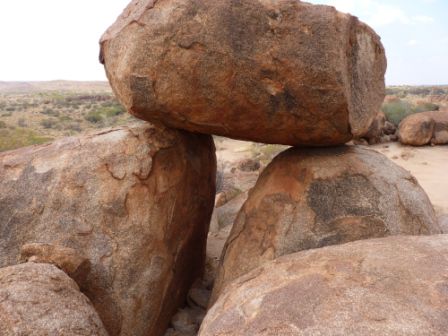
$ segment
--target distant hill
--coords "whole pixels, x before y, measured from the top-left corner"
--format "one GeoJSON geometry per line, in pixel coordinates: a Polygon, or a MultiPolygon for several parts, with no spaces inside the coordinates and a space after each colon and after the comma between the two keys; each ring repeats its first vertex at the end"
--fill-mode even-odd
{"type": "Polygon", "coordinates": [[[46,81],[38,82],[40,81],[22,82],[12,82],[0,81],[0,93],[27,93],[51,91],[70,92],[99,92],[97,93],[112,92],[108,82],[104,81],[72,81],[58,80],[56,81],[46,81]]]}

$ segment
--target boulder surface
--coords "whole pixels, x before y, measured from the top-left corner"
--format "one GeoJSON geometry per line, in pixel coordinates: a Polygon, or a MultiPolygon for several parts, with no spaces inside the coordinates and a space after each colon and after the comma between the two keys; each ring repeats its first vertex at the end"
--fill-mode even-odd
{"type": "Polygon", "coordinates": [[[416,146],[420,146],[429,144],[440,145],[448,144],[448,111],[431,111],[427,112],[415,113],[403,119],[399,126],[399,139],[402,144],[416,146]]]}
{"type": "Polygon", "coordinates": [[[100,57],[115,93],[126,108],[138,118],[180,129],[253,141],[291,145],[332,145],[345,143],[354,136],[359,137],[366,133],[384,98],[384,75],[386,67],[385,52],[378,35],[369,27],[355,17],[336,11],[334,7],[310,4],[295,0],[274,1],[256,0],[229,1],[213,0],[133,0],[114,24],[102,35],[100,57]]]}
{"type": "Polygon", "coordinates": [[[216,161],[213,141],[210,136],[193,134],[157,127],[148,124],[105,130],[95,134],[59,140],[51,144],[0,153],[0,266],[8,266],[16,263],[23,245],[25,254],[53,262],[61,260],[48,251],[28,247],[30,243],[47,244],[74,249],[90,261],[90,271],[85,282],[80,284],[81,289],[92,301],[110,335],[160,335],[166,328],[172,316],[185,297],[190,285],[203,272],[207,233],[214,202],[216,161]]]}
{"type": "Polygon", "coordinates": [[[346,335],[369,336],[373,335],[396,336],[445,336],[448,329],[447,313],[448,309],[448,234],[423,237],[397,236],[356,242],[295,253],[265,264],[233,282],[209,311],[201,327],[200,336],[250,336],[254,335],[273,336],[281,335],[300,336],[325,336],[346,335]]]}
{"type": "Polygon", "coordinates": [[[104,336],[108,335],[97,313],[88,298],[80,292],[79,288],[71,278],[53,265],[45,264],[37,264],[32,262],[0,269],[0,335],[5,336],[21,335],[32,336],[52,335],[75,336],[104,336]]]}
{"type": "Polygon", "coordinates": [[[356,146],[333,147],[335,148],[309,149],[292,148],[277,156],[263,172],[238,215],[224,249],[213,293],[212,302],[216,300],[225,286],[235,279],[269,260],[299,251],[344,243],[357,240],[403,234],[416,235],[442,233],[433,208],[427,195],[412,175],[376,151],[356,146]]]}

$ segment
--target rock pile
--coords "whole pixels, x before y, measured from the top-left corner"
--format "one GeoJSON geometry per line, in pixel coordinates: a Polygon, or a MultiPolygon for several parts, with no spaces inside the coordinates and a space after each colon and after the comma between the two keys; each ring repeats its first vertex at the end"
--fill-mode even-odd
{"type": "Polygon", "coordinates": [[[237,217],[223,252],[217,278],[215,283],[212,301],[216,299],[228,284],[240,276],[270,260],[299,251],[364,239],[403,234],[415,235],[441,233],[433,208],[427,196],[414,177],[378,152],[360,147],[349,146],[319,149],[306,149],[292,148],[276,157],[270,165],[264,170],[237,217]]]}
{"type": "Polygon", "coordinates": [[[82,291],[92,302],[110,335],[159,335],[163,333],[176,309],[182,304],[191,285],[203,272],[207,234],[214,203],[216,165],[213,141],[210,136],[194,134],[157,127],[148,124],[113,129],[86,136],[62,139],[48,145],[21,149],[0,154],[0,268],[16,264],[19,254],[25,260],[50,263],[58,266],[76,279],[82,291]],[[90,266],[86,271],[82,258],[74,256],[73,249],[89,260],[90,266]]]}
{"type": "MultiPolygon", "coordinates": [[[[283,152],[266,168],[250,194],[222,194],[220,202],[231,219],[239,211],[222,256],[212,299],[217,301],[206,318],[200,335],[260,335],[295,335],[328,334],[328,330],[349,335],[357,325],[361,334],[418,334],[419,330],[436,335],[447,325],[443,318],[448,306],[446,298],[446,237],[369,239],[394,235],[427,235],[441,232],[428,198],[413,177],[376,152],[343,145],[349,140],[366,135],[384,97],[385,53],[377,33],[354,17],[337,12],[333,7],[312,5],[295,0],[273,1],[249,0],[134,0],[101,39],[101,59],[116,95],[131,114],[151,122],[118,128],[0,154],[0,286],[0,304],[2,329],[29,335],[34,328],[40,334],[134,336],[195,335],[205,313],[212,284],[190,288],[202,276],[206,263],[206,241],[215,200],[216,153],[210,134],[269,143],[334,148],[294,148],[283,152]],[[46,298],[38,305],[37,299],[23,300],[27,292],[46,298]],[[362,239],[368,240],[338,247],[325,247],[362,239]],[[12,305],[17,295],[20,305],[12,305]]],[[[237,169],[243,175],[262,169],[256,162],[247,161],[237,169]]]]}
{"type": "Polygon", "coordinates": [[[383,112],[379,112],[371,124],[369,128],[367,133],[361,138],[355,139],[355,143],[359,144],[363,144],[363,141],[370,145],[381,143],[385,143],[398,140],[397,129],[395,125],[391,122],[387,120],[385,115],[383,112]]]}

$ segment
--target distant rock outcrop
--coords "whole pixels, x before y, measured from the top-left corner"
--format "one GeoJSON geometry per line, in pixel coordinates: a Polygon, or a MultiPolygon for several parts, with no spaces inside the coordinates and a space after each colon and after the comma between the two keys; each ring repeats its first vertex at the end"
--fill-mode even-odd
{"type": "Polygon", "coordinates": [[[80,287],[93,303],[110,335],[130,335],[137,336],[160,335],[167,327],[171,317],[185,298],[190,285],[203,272],[207,232],[214,203],[216,162],[213,141],[209,136],[159,128],[147,124],[101,131],[96,134],[58,140],[52,144],[25,148],[0,154],[0,267],[16,264],[22,245],[33,243],[41,243],[37,245],[26,245],[22,251],[22,258],[55,264],[64,269],[63,265],[76,265],[76,260],[62,262],[71,253],[60,249],[65,247],[81,252],[90,262],[90,271],[85,281],[81,281],[80,287]]]}
{"type": "Polygon", "coordinates": [[[367,133],[361,139],[357,139],[357,141],[365,139],[369,145],[371,145],[393,141],[397,141],[398,137],[396,134],[396,127],[394,124],[387,120],[385,115],[383,112],[379,112],[371,124],[367,133]]]}
{"type": "Polygon", "coordinates": [[[337,12],[333,7],[313,5],[296,0],[276,1],[246,0],[239,1],[203,0],[176,1],[133,0],[116,22],[107,31],[101,39],[101,58],[114,91],[125,107],[138,118],[185,130],[261,142],[291,145],[330,145],[343,144],[354,136],[359,137],[366,133],[384,98],[384,75],[386,67],[385,52],[378,36],[373,30],[353,16],[337,12]]]}
{"type": "Polygon", "coordinates": [[[87,297],[81,293],[75,282],[63,272],[52,265],[30,263],[0,268],[0,335],[5,336],[48,336],[52,335],[71,336],[109,336],[98,315],[87,297]]]}
{"type": "Polygon", "coordinates": [[[416,146],[420,146],[429,144],[440,145],[448,144],[448,111],[430,111],[426,112],[416,113],[409,116],[402,120],[399,126],[399,139],[402,144],[416,146]]]}
{"type": "Polygon", "coordinates": [[[447,293],[448,283],[448,234],[425,237],[405,237],[399,236],[362,241],[301,252],[280,258],[252,271],[233,282],[209,311],[202,325],[199,336],[251,336],[255,335],[272,336],[286,335],[291,336],[317,335],[322,336],[348,335],[367,336],[377,335],[410,336],[445,336],[448,329],[448,297],[447,293]]]}
{"type": "Polygon", "coordinates": [[[281,256],[303,250],[344,243],[357,240],[403,234],[416,235],[442,233],[429,199],[414,177],[378,152],[360,147],[347,146],[338,148],[306,149],[292,148],[282,153],[273,160],[263,172],[238,215],[224,249],[212,297],[212,303],[230,282],[260,265],[281,256]]]}

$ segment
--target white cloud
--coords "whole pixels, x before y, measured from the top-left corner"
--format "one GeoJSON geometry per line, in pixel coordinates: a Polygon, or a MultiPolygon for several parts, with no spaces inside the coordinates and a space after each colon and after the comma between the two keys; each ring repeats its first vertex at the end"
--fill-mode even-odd
{"type": "Polygon", "coordinates": [[[407,44],[407,45],[412,47],[418,45],[418,41],[414,39],[410,40],[409,40],[407,44]]]}
{"type": "Polygon", "coordinates": [[[410,24],[411,20],[402,9],[396,6],[390,5],[385,5],[374,3],[372,10],[372,14],[368,20],[369,23],[374,26],[383,26],[396,23],[405,24],[410,24]]]}
{"type": "MultiPolygon", "coordinates": [[[[426,24],[434,22],[434,18],[426,15],[409,16],[400,6],[389,4],[385,1],[373,0],[324,0],[323,2],[334,7],[343,12],[351,13],[360,17],[361,19],[374,27],[379,27],[394,24],[426,24]]],[[[426,1],[435,1],[433,0],[423,0],[426,1]]]]}
{"type": "Polygon", "coordinates": [[[436,20],[434,18],[429,16],[423,15],[417,15],[419,16],[414,16],[412,19],[413,22],[420,23],[432,23],[436,20]]]}

